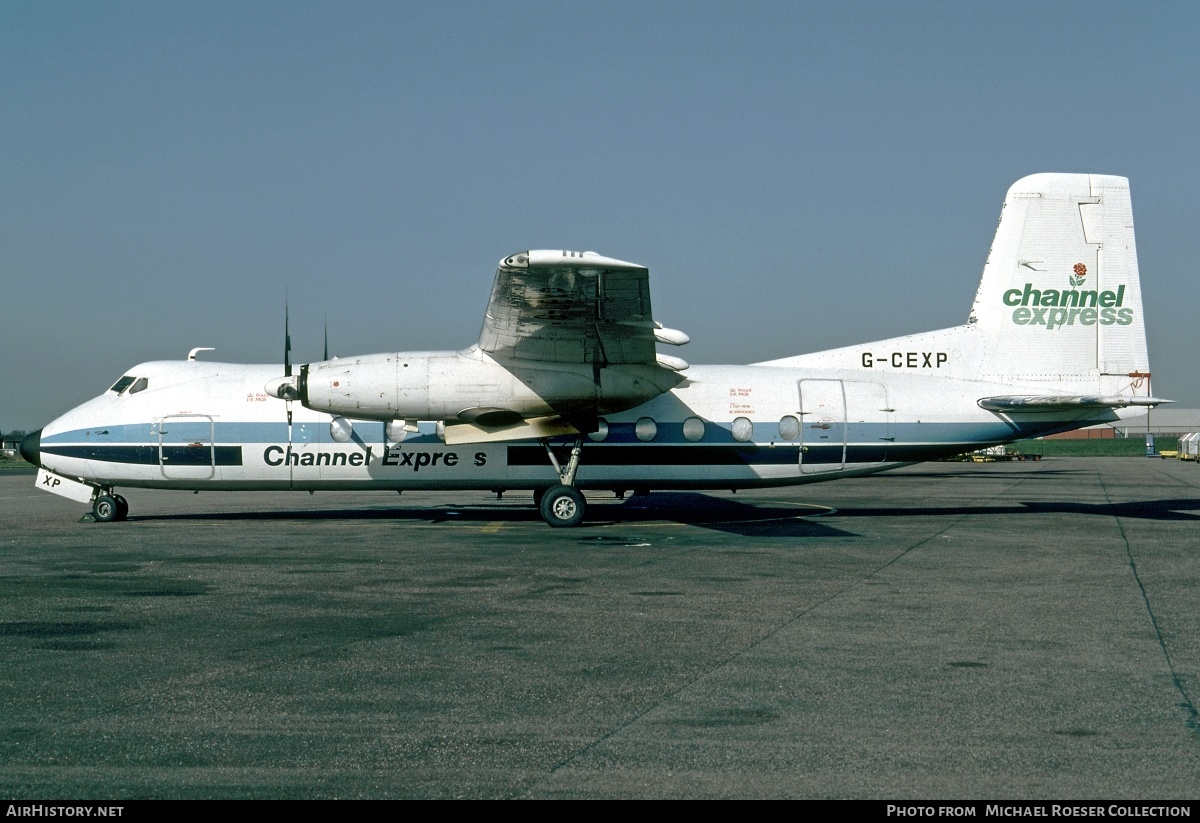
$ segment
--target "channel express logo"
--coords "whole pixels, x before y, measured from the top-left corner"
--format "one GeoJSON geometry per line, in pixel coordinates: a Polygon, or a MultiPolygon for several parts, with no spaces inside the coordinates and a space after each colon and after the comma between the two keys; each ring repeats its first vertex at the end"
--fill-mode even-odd
{"type": "Polygon", "coordinates": [[[1003,296],[1004,305],[1015,308],[1012,314],[1012,323],[1024,326],[1042,326],[1047,330],[1060,329],[1065,326],[1130,325],[1133,321],[1133,308],[1123,306],[1126,286],[1122,284],[1114,291],[1086,290],[1087,268],[1083,263],[1076,263],[1069,278],[1070,289],[1036,289],[1032,283],[1026,283],[1023,289],[1008,289],[1003,296]]]}

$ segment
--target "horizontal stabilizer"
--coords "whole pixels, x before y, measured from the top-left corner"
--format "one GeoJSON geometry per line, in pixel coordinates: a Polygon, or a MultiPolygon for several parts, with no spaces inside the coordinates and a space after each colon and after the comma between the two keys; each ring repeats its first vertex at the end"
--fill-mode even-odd
{"type": "Polygon", "coordinates": [[[1051,412],[1108,408],[1150,407],[1175,401],[1151,397],[1086,395],[1066,396],[1025,396],[999,396],[983,398],[977,401],[980,407],[991,411],[1006,412],[1051,412]]]}
{"type": "Polygon", "coordinates": [[[578,429],[559,417],[553,416],[528,419],[508,426],[486,426],[467,423],[456,424],[446,423],[444,428],[445,442],[449,445],[457,445],[517,440],[579,434],[578,429]]]}

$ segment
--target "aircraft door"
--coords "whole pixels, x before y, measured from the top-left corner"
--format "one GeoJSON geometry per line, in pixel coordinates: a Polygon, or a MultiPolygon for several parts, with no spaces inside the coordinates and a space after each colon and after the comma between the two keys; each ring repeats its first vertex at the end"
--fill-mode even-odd
{"type": "Polygon", "coordinates": [[[799,381],[799,388],[801,412],[801,435],[800,466],[802,475],[843,470],[845,461],[846,427],[846,409],[843,382],[839,380],[812,379],[799,381]]]}
{"type": "Polygon", "coordinates": [[[163,477],[170,479],[189,480],[208,479],[214,477],[215,471],[214,421],[210,415],[167,415],[157,420],[159,464],[163,477]]]}

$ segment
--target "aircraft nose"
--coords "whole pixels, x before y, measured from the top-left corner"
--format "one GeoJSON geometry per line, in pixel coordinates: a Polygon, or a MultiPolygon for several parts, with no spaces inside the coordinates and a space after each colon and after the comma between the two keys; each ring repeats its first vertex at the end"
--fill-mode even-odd
{"type": "Polygon", "coordinates": [[[19,449],[20,453],[25,460],[34,465],[41,467],[40,458],[40,443],[42,430],[40,429],[22,438],[19,449]]]}

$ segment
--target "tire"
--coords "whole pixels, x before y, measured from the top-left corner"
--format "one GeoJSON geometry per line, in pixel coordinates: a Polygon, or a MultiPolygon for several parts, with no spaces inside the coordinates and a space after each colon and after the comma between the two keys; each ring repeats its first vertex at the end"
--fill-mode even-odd
{"type": "Polygon", "coordinates": [[[558,485],[547,490],[543,496],[539,507],[542,518],[551,527],[562,528],[573,527],[577,525],[583,520],[586,504],[583,495],[574,488],[563,485],[558,485]]]}
{"type": "Polygon", "coordinates": [[[94,502],[92,512],[93,516],[97,522],[111,522],[118,519],[119,508],[116,499],[110,495],[104,494],[97,497],[94,502]]]}
{"type": "Polygon", "coordinates": [[[117,509],[117,516],[115,519],[118,521],[122,521],[126,520],[129,512],[129,505],[127,499],[118,494],[114,494],[112,498],[116,501],[117,509]]]}

